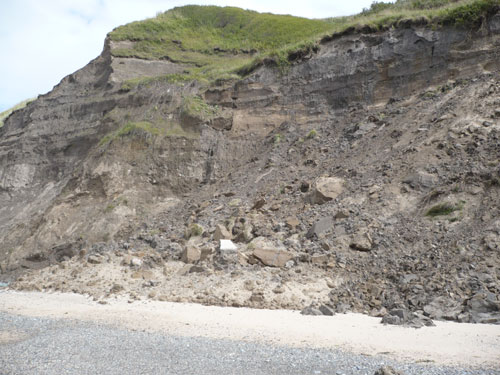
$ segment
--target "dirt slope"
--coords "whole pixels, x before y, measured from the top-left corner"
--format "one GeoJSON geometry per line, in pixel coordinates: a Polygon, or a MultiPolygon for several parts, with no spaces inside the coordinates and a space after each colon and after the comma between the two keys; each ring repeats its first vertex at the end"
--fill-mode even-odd
{"type": "Polygon", "coordinates": [[[102,55],[83,69],[64,79],[53,91],[11,115],[0,130],[0,204],[1,278],[9,281],[22,274],[11,286],[21,289],[56,290],[92,294],[98,299],[117,293],[142,298],[239,306],[308,309],[309,314],[352,311],[387,317],[389,323],[429,324],[428,318],[499,324],[500,179],[499,14],[484,20],[480,30],[435,29],[406,22],[388,31],[363,30],[323,40],[319,51],[301,57],[285,71],[266,64],[243,80],[206,87],[194,82],[180,85],[157,79],[133,86],[126,79],[176,71],[175,63],[113,56],[114,43],[107,39],[102,55]],[[220,251],[218,239],[231,237],[239,248],[236,252],[220,251]]]}

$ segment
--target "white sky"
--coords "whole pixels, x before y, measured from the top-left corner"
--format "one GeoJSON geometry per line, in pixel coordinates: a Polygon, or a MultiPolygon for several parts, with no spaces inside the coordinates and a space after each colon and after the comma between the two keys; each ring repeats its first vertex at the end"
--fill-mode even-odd
{"type": "Polygon", "coordinates": [[[157,12],[188,4],[221,5],[235,6],[258,11],[293,15],[311,18],[321,18],[359,13],[365,7],[369,7],[373,0],[352,0],[348,1],[330,0],[235,0],[231,1],[219,0],[40,0],[0,0],[0,88],[0,112],[11,107],[21,101],[48,92],[65,76],[79,69],[100,54],[106,34],[114,28],[122,24],[155,16],[157,12]]]}

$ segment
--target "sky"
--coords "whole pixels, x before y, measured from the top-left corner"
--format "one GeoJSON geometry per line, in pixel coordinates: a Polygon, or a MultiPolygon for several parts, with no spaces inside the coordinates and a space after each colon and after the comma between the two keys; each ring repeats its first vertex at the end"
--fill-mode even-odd
{"type": "Polygon", "coordinates": [[[322,18],[354,14],[370,6],[373,0],[352,0],[348,1],[334,0],[236,0],[230,1],[218,0],[58,0],[0,0],[0,46],[2,53],[0,57],[0,112],[24,100],[48,92],[64,77],[81,68],[101,53],[106,34],[116,27],[134,21],[149,18],[174,7],[191,4],[233,6],[264,12],[293,15],[311,18],[322,18]]]}

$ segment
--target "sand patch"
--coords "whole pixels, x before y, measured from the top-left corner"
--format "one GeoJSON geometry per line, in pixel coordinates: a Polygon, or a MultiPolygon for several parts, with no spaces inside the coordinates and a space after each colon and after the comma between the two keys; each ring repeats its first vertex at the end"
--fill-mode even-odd
{"type": "Polygon", "coordinates": [[[103,305],[77,294],[54,294],[6,291],[0,293],[0,311],[21,315],[94,321],[121,326],[134,330],[156,331],[181,336],[192,336],[261,342],[287,346],[344,350],[367,355],[386,355],[399,360],[463,366],[497,367],[500,356],[500,326],[446,322],[436,322],[436,327],[426,327],[419,329],[381,325],[380,319],[358,314],[338,314],[332,317],[324,316],[303,316],[298,311],[219,307],[190,304],[153,301],[136,301],[129,303],[126,299],[118,297],[103,305]]]}

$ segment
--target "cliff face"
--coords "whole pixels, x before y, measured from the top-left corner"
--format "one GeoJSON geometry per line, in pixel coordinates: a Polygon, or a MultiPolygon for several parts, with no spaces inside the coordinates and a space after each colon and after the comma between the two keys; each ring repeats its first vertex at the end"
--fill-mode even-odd
{"type": "MultiPolygon", "coordinates": [[[[431,230],[420,238],[408,228],[431,225],[423,213],[437,198],[452,194],[449,182],[466,183],[458,177],[480,148],[482,157],[474,162],[467,198],[475,202],[479,194],[491,202],[498,202],[498,191],[485,188],[470,194],[470,187],[478,184],[483,173],[494,186],[494,167],[500,155],[494,145],[499,129],[497,117],[478,111],[475,94],[481,93],[489,111],[500,104],[488,90],[498,94],[498,72],[500,68],[500,14],[487,19],[477,31],[442,28],[434,30],[410,23],[384,32],[354,32],[323,39],[318,52],[302,56],[284,71],[272,66],[263,66],[246,78],[235,83],[206,87],[194,83],[178,85],[157,79],[130,87],[128,79],[181,72],[185,66],[168,61],[148,61],[135,58],[114,57],[112,51],[126,44],[107,40],[102,54],[84,68],[67,77],[50,92],[9,116],[0,132],[0,262],[4,275],[21,267],[36,268],[72,257],[98,243],[113,243],[116,248],[123,241],[131,241],[145,228],[162,229],[164,238],[180,239],[187,224],[199,221],[213,231],[215,223],[246,214],[257,199],[278,204],[268,209],[277,216],[251,235],[282,239],[306,230],[319,216],[347,209],[347,217],[357,217],[349,226],[335,229],[325,238],[292,240],[295,252],[326,254],[345,266],[344,253],[357,246],[345,239],[369,228],[370,240],[382,249],[426,251],[434,248],[439,237],[447,247],[452,239],[431,230]],[[334,200],[326,206],[308,206],[301,196],[318,176],[327,174],[346,180],[341,200],[334,200]],[[453,136],[479,121],[490,123],[471,150],[463,148],[453,136]],[[266,229],[273,221],[283,222],[292,215],[300,219],[294,227],[266,229]],[[393,228],[385,230],[369,225],[370,219],[389,222],[393,228]],[[234,195],[238,203],[225,202],[234,195]],[[305,184],[297,191],[293,184],[305,184]],[[414,185],[410,191],[405,178],[414,185]],[[398,243],[400,236],[409,238],[398,243]]],[[[471,230],[478,238],[473,246],[483,246],[483,234],[477,229],[478,207],[471,205],[456,231],[471,230]]],[[[493,225],[497,209],[490,205],[484,226],[493,225]]],[[[498,238],[491,235],[493,248],[498,238]]]]}
{"type": "MultiPolygon", "coordinates": [[[[25,109],[14,113],[0,131],[1,192],[0,237],[9,256],[2,254],[3,262],[12,255],[17,261],[33,254],[44,253],[52,247],[75,242],[86,233],[94,233],[89,240],[113,236],[122,224],[120,220],[109,227],[109,217],[94,221],[105,202],[127,191],[133,196],[124,199],[147,205],[152,198],[177,197],[203,183],[221,177],[252,155],[260,140],[286,120],[301,125],[334,119],[336,111],[355,105],[372,105],[406,97],[430,86],[444,83],[450,79],[464,79],[485,72],[497,72],[500,64],[498,41],[500,18],[497,14],[478,32],[452,29],[432,30],[416,26],[371,34],[355,33],[324,41],[319,53],[305,57],[284,73],[272,68],[262,68],[248,78],[230,86],[204,89],[157,83],[127,92],[120,87],[124,79],[170,73],[179,71],[175,63],[111,57],[111,43],[107,41],[102,54],[84,68],[66,78],[48,94],[40,97],[25,109]],[[172,135],[159,137],[143,132],[142,138],[103,146],[98,144],[105,136],[129,121],[152,120],[153,124],[172,129],[172,135]],[[182,96],[201,94],[208,104],[227,108],[223,118],[208,120],[194,116],[191,120],[182,116],[182,96]],[[70,207],[78,206],[72,215],[64,196],[71,197],[70,207]],[[52,212],[58,217],[49,220],[52,212]]],[[[135,215],[134,208],[127,209],[127,215],[135,215]]]]}

